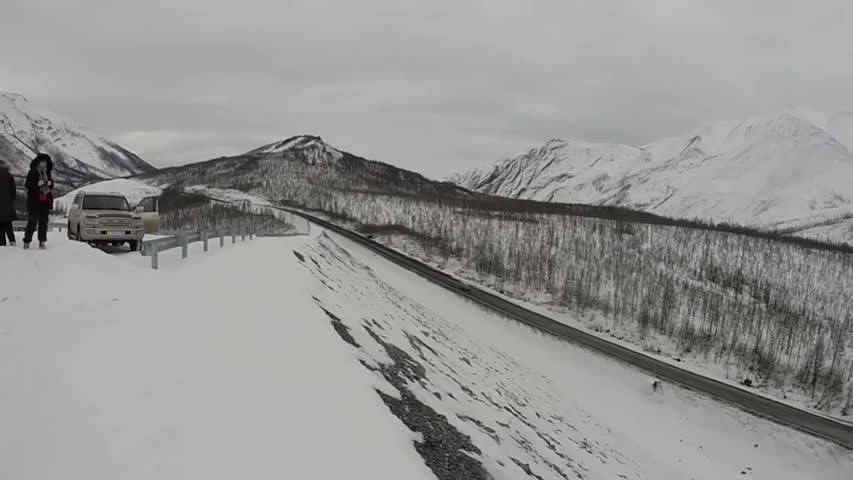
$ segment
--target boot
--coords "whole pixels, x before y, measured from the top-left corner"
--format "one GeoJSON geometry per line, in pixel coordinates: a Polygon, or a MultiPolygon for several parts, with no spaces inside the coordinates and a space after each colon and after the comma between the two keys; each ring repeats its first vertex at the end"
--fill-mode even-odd
{"type": "Polygon", "coordinates": [[[39,249],[46,249],[46,245],[45,242],[41,241],[39,243],[39,249]]]}
{"type": "Polygon", "coordinates": [[[29,242],[25,242],[23,245],[24,250],[25,249],[29,249],[30,248],[30,244],[29,242]]]}

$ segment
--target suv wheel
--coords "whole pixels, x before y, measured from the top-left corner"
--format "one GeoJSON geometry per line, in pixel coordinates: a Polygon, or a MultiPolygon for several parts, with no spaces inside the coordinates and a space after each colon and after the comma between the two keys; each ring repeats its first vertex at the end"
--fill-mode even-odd
{"type": "Polygon", "coordinates": [[[131,252],[134,252],[138,250],[139,242],[135,240],[133,240],[128,242],[129,246],[131,252]]]}

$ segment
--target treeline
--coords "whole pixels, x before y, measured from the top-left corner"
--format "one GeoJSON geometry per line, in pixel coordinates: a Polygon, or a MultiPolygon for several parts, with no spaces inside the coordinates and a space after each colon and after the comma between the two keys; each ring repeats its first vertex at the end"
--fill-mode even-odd
{"type": "Polygon", "coordinates": [[[476,211],[486,215],[510,215],[525,214],[578,216],[637,223],[698,229],[739,234],[816,249],[853,253],[853,245],[836,243],[786,234],[791,232],[761,230],[744,226],[696,219],[675,219],[621,207],[577,204],[564,204],[503,198],[470,192],[449,183],[432,181],[419,175],[378,162],[369,161],[345,153],[340,161],[308,161],[306,152],[296,150],[283,153],[282,157],[256,156],[252,155],[223,158],[186,166],[175,167],[141,177],[177,185],[207,185],[260,194],[283,205],[311,208],[328,204],[338,197],[354,194],[378,195],[384,198],[399,196],[417,201],[435,203],[468,211],[476,211]]]}
{"type": "Polygon", "coordinates": [[[178,188],[165,188],[160,197],[160,207],[161,229],[168,231],[188,230],[192,231],[223,228],[249,231],[266,234],[283,234],[291,232],[294,228],[292,224],[283,220],[271,213],[260,213],[242,208],[236,205],[213,201],[202,195],[185,192],[178,188]]]}

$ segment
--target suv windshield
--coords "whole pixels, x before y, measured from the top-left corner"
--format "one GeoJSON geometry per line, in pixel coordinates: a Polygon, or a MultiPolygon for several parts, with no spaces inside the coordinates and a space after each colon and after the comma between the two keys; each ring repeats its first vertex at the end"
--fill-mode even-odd
{"type": "Polygon", "coordinates": [[[118,210],[129,211],[130,209],[126,199],[118,196],[98,195],[88,195],[84,197],[82,208],[84,210],[118,210]]]}

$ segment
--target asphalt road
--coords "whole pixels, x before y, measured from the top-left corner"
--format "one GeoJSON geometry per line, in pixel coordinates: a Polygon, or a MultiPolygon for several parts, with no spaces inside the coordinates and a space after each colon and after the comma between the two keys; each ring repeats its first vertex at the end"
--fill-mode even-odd
{"type": "Polygon", "coordinates": [[[689,371],[611,342],[522,307],[495,295],[459,281],[447,274],[358,234],[303,212],[285,209],[314,223],[360,244],[393,262],[431,281],[509,317],[542,331],[583,346],[648,372],[657,377],[709,396],[737,407],[752,414],[833,442],[853,451],[853,425],[816,414],[755,394],[749,390],[715,380],[689,371]]]}

